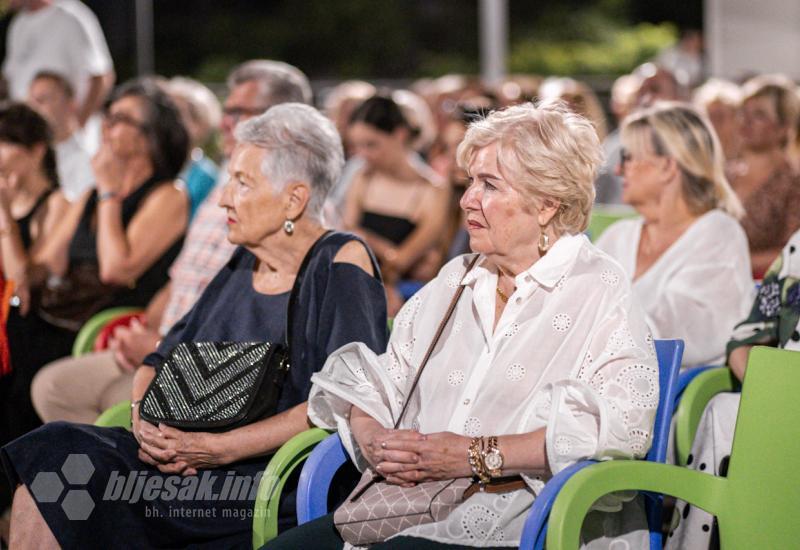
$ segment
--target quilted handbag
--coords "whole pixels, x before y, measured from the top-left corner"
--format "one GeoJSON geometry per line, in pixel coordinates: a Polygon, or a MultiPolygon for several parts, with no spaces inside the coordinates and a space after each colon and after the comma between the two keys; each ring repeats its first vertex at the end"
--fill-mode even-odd
{"type": "Polygon", "coordinates": [[[290,367],[290,351],[292,315],[307,266],[319,245],[329,235],[329,230],[313,244],[302,262],[293,286],[288,303],[285,337],[283,343],[253,342],[184,342],[174,347],[159,367],[155,376],[143,397],[139,412],[141,419],[154,424],[163,423],[180,429],[192,431],[227,431],[275,414],[286,374],[290,367]]]}
{"type": "Polygon", "coordinates": [[[445,519],[465,498],[464,493],[474,484],[471,478],[461,478],[420,483],[410,489],[380,481],[373,483],[365,490],[366,485],[372,482],[373,478],[371,471],[366,471],[355,489],[354,494],[364,490],[362,495],[355,501],[347,501],[337,509],[334,515],[334,522],[343,539],[349,543],[358,546],[366,546],[380,542],[408,528],[445,519]]]}
{"type": "MultiPolygon", "coordinates": [[[[410,527],[444,519],[455,508],[463,502],[466,492],[473,484],[472,478],[461,478],[421,483],[409,488],[391,484],[367,469],[358,484],[346,501],[334,512],[334,524],[345,541],[354,545],[363,546],[380,542],[410,527]]],[[[410,399],[418,384],[421,375],[464,289],[464,285],[459,285],[421,363],[394,428],[398,428],[407,409],[410,399]]],[[[467,268],[467,273],[473,268],[479,256],[477,254],[467,268]]]]}

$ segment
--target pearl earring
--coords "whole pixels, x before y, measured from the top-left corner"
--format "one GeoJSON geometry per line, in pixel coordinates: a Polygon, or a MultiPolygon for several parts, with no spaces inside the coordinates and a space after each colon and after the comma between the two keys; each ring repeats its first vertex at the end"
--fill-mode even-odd
{"type": "Polygon", "coordinates": [[[288,219],[284,222],[283,226],[284,232],[288,235],[292,235],[294,231],[295,225],[293,221],[288,219]]]}

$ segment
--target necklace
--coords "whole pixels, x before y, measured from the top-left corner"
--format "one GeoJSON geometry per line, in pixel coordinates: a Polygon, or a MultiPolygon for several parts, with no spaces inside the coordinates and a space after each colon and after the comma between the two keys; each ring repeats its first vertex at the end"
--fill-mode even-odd
{"type": "Polygon", "coordinates": [[[505,303],[507,303],[509,298],[500,288],[501,287],[497,286],[496,291],[501,300],[505,303]]]}

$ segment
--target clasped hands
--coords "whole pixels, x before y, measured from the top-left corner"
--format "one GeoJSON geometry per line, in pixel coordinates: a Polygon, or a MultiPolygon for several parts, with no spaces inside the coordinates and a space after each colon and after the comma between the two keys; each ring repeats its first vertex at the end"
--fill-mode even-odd
{"type": "Polygon", "coordinates": [[[222,450],[226,448],[221,443],[220,434],[197,432],[187,432],[162,424],[156,426],[139,418],[137,409],[134,416],[133,433],[139,444],[138,458],[143,462],[155,467],[161,472],[167,474],[177,474],[185,476],[196,475],[199,469],[215,468],[235,461],[222,450]]]}
{"type": "Polygon", "coordinates": [[[397,430],[380,428],[371,433],[359,445],[364,456],[371,466],[390,483],[410,488],[421,482],[468,477],[472,475],[467,456],[471,439],[451,432],[443,432],[423,434],[413,430],[397,430]]]}

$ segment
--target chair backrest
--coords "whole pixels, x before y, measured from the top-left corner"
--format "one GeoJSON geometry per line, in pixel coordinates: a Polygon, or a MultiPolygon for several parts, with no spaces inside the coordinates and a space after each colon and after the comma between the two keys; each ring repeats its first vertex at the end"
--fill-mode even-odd
{"type": "Polygon", "coordinates": [[[742,541],[741,548],[767,547],[761,543],[770,539],[770,548],[791,547],[777,541],[776,536],[795,548],[800,542],[795,522],[800,505],[800,409],[797,404],[800,393],[800,352],[761,347],[756,347],[751,351],[743,385],[742,397],[738,414],[728,472],[729,490],[719,512],[721,541],[742,541]]]}
{"type": "Polygon", "coordinates": [[[636,216],[637,212],[632,208],[619,205],[605,205],[593,207],[587,231],[591,240],[595,242],[608,227],[620,220],[636,216]]]}
{"type": "Polygon", "coordinates": [[[665,463],[669,437],[670,425],[674,410],[675,397],[677,392],[677,385],[684,348],[684,342],[680,340],[656,340],[655,345],[659,370],[659,404],[656,415],[651,448],[645,457],[648,461],[665,463]]]}

